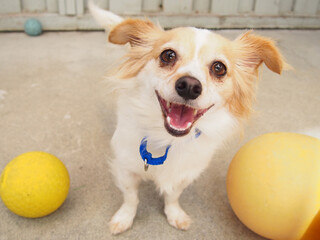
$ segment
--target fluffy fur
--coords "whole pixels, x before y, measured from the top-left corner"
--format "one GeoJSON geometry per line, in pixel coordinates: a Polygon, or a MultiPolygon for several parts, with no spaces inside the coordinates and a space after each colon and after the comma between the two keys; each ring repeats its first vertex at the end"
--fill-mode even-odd
{"type": "Polygon", "coordinates": [[[189,217],[180,206],[178,199],[184,188],[194,181],[208,165],[214,153],[226,140],[239,131],[242,121],[249,117],[252,110],[252,103],[255,97],[255,85],[258,74],[258,68],[264,62],[271,71],[280,74],[284,64],[284,60],[272,40],[248,32],[231,41],[219,35],[207,30],[189,27],[185,28],[177,28],[165,31],[148,20],[128,19],[124,20],[110,12],[99,9],[91,3],[91,10],[96,19],[104,26],[111,27],[108,38],[111,43],[123,45],[128,43],[131,47],[124,60],[117,68],[110,72],[108,78],[118,90],[117,105],[117,125],[111,142],[115,156],[111,163],[111,170],[114,176],[116,184],[123,193],[124,201],[121,207],[110,220],[110,229],[113,234],[121,233],[131,227],[138,204],[138,187],[141,180],[153,180],[164,198],[165,204],[165,212],[169,224],[179,229],[185,230],[189,228],[191,221],[189,217]],[[157,93],[164,100],[171,103],[186,106],[195,110],[208,109],[182,136],[177,136],[168,131],[164,125],[166,120],[157,97],[157,93]],[[183,76],[189,76],[197,78],[203,88],[200,96],[192,100],[186,100],[177,94],[175,87],[176,81],[183,76]],[[163,155],[166,147],[171,144],[167,160],[163,165],[155,166],[150,166],[148,171],[144,171],[144,165],[139,153],[139,147],[141,139],[148,136],[148,150],[155,156],[163,155]],[[176,59],[174,64],[168,65],[164,64],[160,57],[161,53],[168,49],[176,51],[176,59]],[[221,78],[212,73],[211,66],[214,61],[222,62],[227,67],[227,73],[221,78]],[[195,138],[195,128],[202,130],[200,138],[195,138]]]}

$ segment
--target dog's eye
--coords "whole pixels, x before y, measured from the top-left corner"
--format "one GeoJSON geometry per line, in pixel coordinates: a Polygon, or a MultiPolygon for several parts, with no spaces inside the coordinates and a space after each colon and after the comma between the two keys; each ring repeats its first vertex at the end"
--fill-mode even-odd
{"type": "Polygon", "coordinates": [[[219,61],[217,61],[213,63],[210,70],[211,70],[212,73],[217,77],[223,77],[227,72],[226,66],[221,62],[219,61]]]}
{"type": "Polygon", "coordinates": [[[160,55],[160,59],[162,62],[163,63],[167,65],[172,64],[174,64],[176,60],[176,53],[172,50],[171,49],[163,51],[160,55]]]}

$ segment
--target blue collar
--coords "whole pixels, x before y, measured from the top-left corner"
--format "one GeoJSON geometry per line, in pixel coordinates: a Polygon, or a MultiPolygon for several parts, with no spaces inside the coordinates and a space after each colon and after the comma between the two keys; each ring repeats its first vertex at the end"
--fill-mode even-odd
{"type": "MultiPolygon", "coordinates": [[[[165,154],[162,156],[155,158],[153,158],[151,153],[147,151],[147,137],[144,137],[141,142],[140,145],[139,149],[140,151],[140,155],[142,159],[144,162],[144,168],[147,172],[149,164],[150,165],[162,165],[167,158],[168,152],[171,147],[171,145],[169,145],[166,147],[165,154]]],[[[195,129],[195,138],[197,138],[201,135],[201,131],[199,129],[195,129]]]]}

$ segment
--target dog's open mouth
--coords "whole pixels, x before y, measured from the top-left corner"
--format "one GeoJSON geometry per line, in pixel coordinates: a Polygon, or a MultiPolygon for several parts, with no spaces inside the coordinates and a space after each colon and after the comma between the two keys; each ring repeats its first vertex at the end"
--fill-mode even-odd
{"type": "Polygon", "coordinates": [[[190,106],[183,104],[176,103],[170,102],[162,98],[156,90],[157,96],[163,113],[164,119],[164,124],[168,132],[172,135],[177,137],[185,135],[189,133],[194,123],[206,112],[214,105],[204,109],[196,109],[190,106]]]}

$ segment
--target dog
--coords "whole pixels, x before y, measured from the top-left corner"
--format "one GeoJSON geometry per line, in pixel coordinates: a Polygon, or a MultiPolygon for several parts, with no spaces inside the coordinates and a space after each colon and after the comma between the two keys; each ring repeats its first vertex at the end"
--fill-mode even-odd
{"type": "Polygon", "coordinates": [[[231,41],[209,30],[190,27],[183,27],[166,30],[146,19],[125,19],[111,12],[102,9],[90,2],[89,8],[96,21],[109,32],[108,37],[109,42],[118,45],[129,45],[129,49],[124,59],[108,76],[110,83],[117,92],[117,125],[111,141],[114,157],[111,161],[110,166],[116,184],[123,194],[123,203],[109,223],[111,234],[122,233],[131,227],[135,216],[138,204],[138,188],[141,180],[152,180],[164,198],[164,210],[168,223],[178,229],[187,230],[192,220],[179,205],[179,197],[185,188],[190,184],[206,169],[214,154],[228,139],[240,133],[244,122],[251,115],[255,94],[259,68],[263,63],[272,71],[280,75],[286,63],[272,39],[256,35],[249,31],[231,41]]]}

